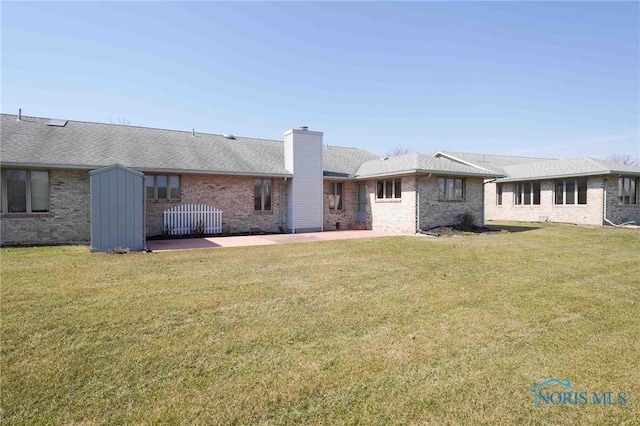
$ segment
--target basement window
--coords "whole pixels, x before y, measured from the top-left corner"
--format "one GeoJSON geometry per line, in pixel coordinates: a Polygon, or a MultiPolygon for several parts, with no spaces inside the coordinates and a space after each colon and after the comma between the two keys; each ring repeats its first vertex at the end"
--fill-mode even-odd
{"type": "Polygon", "coordinates": [[[145,175],[145,188],[146,198],[149,200],[179,200],[181,195],[180,184],[180,175],[145,175]]]}
{"type": "Polygon", "coordinates": [[[637,204],[638,198],[638,179],[629,177],[620,177],[618,180],[618,199],[620,204],[627,205],[633,205],[637,204]]]}
{"type": "Polygon", "coordinates": [[[18,169],[8,169],[2,171],[0,186],[0,207],[2,213],[40,213],[49,212],[50,197],[49,182],[49,172],[45,171],[18,169]]]}

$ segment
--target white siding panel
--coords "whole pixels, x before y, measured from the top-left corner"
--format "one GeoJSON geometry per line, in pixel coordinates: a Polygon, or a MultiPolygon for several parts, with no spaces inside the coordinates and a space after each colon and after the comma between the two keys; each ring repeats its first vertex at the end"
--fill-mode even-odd
{"type": "Polygon", "coordinates": [[[294,175],[289,186],[288,221],[287,227],[292,233],[301,230],[322,230],[323,222],[323,173],[322,169],[323,143],[323,134],[319,132],[295,130],[290,130],[285,135],[285,167],[294,175]]]}

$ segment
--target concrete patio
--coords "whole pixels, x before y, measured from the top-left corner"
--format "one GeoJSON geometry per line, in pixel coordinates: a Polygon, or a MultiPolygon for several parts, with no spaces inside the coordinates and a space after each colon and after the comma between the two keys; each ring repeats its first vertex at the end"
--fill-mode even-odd
{"type": "Polygon", "coordinates": [[[345,230],[343,231],[331,231],[307,233],[287,234],[251,235],[219,237],[195,238],[152,240],[147,240],[147,247],[155,252],[178,250],[235,247],[265,245],[306,242],[336,240],[370,238],[395,236],[400,235],[392,232],[365,230],[345,230]]]}

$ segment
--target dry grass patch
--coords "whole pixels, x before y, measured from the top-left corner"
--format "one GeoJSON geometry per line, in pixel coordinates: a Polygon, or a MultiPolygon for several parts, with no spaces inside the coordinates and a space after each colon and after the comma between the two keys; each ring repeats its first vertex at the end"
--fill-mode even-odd
{"type": "Polygon", "coordinates": [[[528,231],[447,238],[402,237],[116,256],[89,253],[82,247],[2,249],[2,418],[9,423],[78,424],[126,423],[269,424],[381,424],[390,423],[421,424],[632,424],[639,416],[640,290],[639,231],[631,230],[532,225],[528,231]],[[534,408],[530,387],[550,377],[567,378],[584,390],[629,391],[628,404],[616,407],[586,406],[534,408]]]}

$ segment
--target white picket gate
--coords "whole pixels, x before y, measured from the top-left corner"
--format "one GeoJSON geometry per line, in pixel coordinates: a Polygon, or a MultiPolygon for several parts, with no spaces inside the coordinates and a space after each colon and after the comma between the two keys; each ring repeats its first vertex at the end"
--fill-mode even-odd
{"type": "Polygon", "coordinates": [[[164,228],[165,232],[170,235],[186,235],[194,233],[194,230],[203,228],[205,234],[218,234],[222,233],[222,210],[216,208],[211,206],[199,204],[182,204],[163,210],[164,228]]]}

